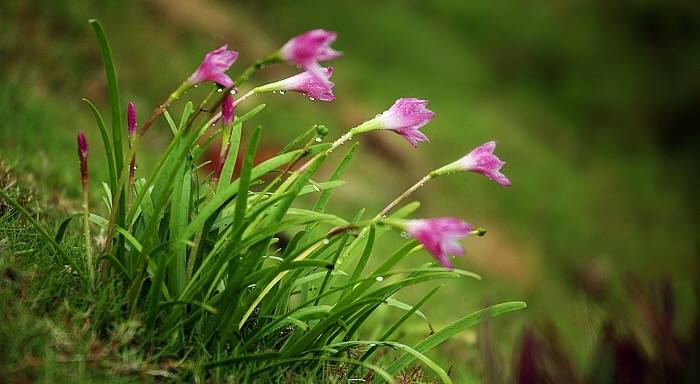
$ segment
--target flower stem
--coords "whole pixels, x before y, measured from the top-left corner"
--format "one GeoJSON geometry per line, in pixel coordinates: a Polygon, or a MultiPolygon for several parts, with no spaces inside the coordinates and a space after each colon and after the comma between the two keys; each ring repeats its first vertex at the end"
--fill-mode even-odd
{"type": "Polygon", "coordinates": [[[91,244],[91,237],[89,221],[90,220],[89,201],[89,195],[87,182],[87,178],[83,178],[82,185],[82,198],[83,220],[83,231],[86,253],[86,261],[88,274],[88,278],[90,289],[94,288],[95,274],[94,262],[91,244]]]}
{"type": "MultiPolygon", "coordinates": [[[[129,166],[128,194],[127,197],[127,210],[130,210],[133,199],[136,164],[136,158],[135,153],[131,158],[129,166]]],[[[134,144],[134,135],[129,138],[129,147],[130,151],[134,144]]]]}
{"type": "Polygon", "coordinates": [[[302,165],[298,170],[298,172],[302,172],[308,168],[319,156],[330,154],[334,150],[342,145],[348,141],[354,136],[352,130],[346,133],[337,139],[333,142],[331,147],[327,150],[325,152],[319,153],[302,165]]]}
{"type": "Polygon", "coordinates": [[[194,85],[188,80],[185,80],[165,101],[157,106],[146,121],[144,123],[141,129],[140,134],[141,136],[145,134],[150,127],[155,121],[169,106],[172,102],[176,100],[187,90],[194,85]]]}
{"type": "Polygon", "coordinates": [[[428,174],[421,179],[416,183],[400,195],[390,203],[379,213],[377,217],[384,217],[395,207],[403,200],[409,196],[428,181],[433,178],[432,174],[428,174]]]}

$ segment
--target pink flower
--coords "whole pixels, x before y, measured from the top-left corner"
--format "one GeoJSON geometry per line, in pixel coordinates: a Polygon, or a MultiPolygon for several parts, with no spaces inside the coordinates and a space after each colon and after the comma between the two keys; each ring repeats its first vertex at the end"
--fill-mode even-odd
{"type": "Polygon", "coordinates": [[[401,98],[394,103],[391,108],[375,118],[374,120],[380,124],[382,128],[391,130],[405,138],[412,145],[416,148],[417,142],[424,141],[428,141],[428,137],[419,130],[419,129],[428,123],[435,115],[435,113],[426,108],[428,100],[422,100],[414,98],[401,98]]]}
{"type": "Polygon", "coordinates": [[[467,236],[473,229],[471,225],[459,219],[446,217],[448,218],[441,218],[417,220],[409,220],[407,226],[407,232],[414,238],[424,245],[425,249],[429,251],[445,268],[453,268],[453,266],[447,255],[459,255],[463,254],[463,250],[458,241],[459,239],[467,236]]]}
{"type": "Polygon", "coordinates": [[[336,59],[343,55],[329,46],[337,39],[337,33],[320,29],[316,29],[304,33],[289,40],[280,50],[280,57],[284,60],[291,62],[301,67],[315,75],[320,81],[325,82],[327,81],[323,73],[323,69],[318,62],[336,59]]]}
{"type": "Polygon", "coordinates": [[[221,105],[222,117],[223,124],[227,126],[232,124],[234,115],[234,101],[232,95],[229,93],[227,93],[224,98],[221,105]]]}
{"type": "Polygon", "coordinates": [[[506,163],[493,154],[496,147],[496,141],[490,141],[474,149],[464,157],[457,161],[458,167],[465,171],[480,173],[485,176],[503,186],[512,186],[511,182],[505,175],[500,172],[501,167],[506,163]]]}
{"type": "Polygon", "coordinates": [[[129,102],[128,104],[127,113],[127,119],[128,135],[130,136],[134,136],[136,132],[137,126],[137,120],[135,104],[133,102],[129,102]]]}
{"type": "Polygon", "coordinates": [[[238,52],[227,50],[227,45],[223,45],[223,46],[206,54],[205,58],[195,72],[191,75],[189,79],[192,84],[197,84],[206,81],[212,81],[224,87],[229,87],[233,86],[233,80],[225,73],[235,61],[238,56],[238,52]]]}
{"type": "Polygon", "coordinates": [[[304,72],[280,81],[259,88],[259,91],[292,91],[300,93],[307,96],[312,100],[329,101],[336,100],[332,90],[334,84],[329,80],[333,72],[333,67],[322,68],[323,80],[319,80],[318,77],[309,71],[304,72]]]}

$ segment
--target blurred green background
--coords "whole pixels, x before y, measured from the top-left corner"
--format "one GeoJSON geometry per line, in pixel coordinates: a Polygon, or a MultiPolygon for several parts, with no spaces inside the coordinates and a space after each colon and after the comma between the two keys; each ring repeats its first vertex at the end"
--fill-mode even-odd
{"type": "MultiPolygon", "coordinates": [[[[485,141],[498,139],[497,154],[508,163],[503,170],[515,184],[509,190],[474,174],[448,176],[423,187],[415,197],[423,203],[418,216],[457,216],[489,229],[488,236],[464,241],[468,254],[455,264],[484,275],[484,282],[449,282],[426,312],[436,327],[491,302],[525,300],[529,310],[494,321],[493,336],[504,364],[516,359],[523,330],[545,323],[560,335],[563,350],[581,371],[596,365],[594,352],[606,323],[648,347],[647,332],[639,331],[640,316],[631,287],[669,283],[676,306],[672,327],[680,339],[691,339],[697,310],[698,246],[697,112],[700,105],[700,3],[693,1],[523,1],[477,2],[454,0],[418,1],[303,1],[241,2],[178,0],[72,2],[3,0],[0,27],[0,159],[28,178],[50,202],[70,211],[76,208],[79,188],[74,143],[76,131],[85,129],[97,154],[99,135],[81,98],[89,98],[106,110],[106,89],[98,49],[86,19],[100,18],[112,42],[124,102],[135,100],[142,119],[196,68],[204,53],[225,43],[241,54],[231,74],[283,44],[290,37],[316,27],[340,32],[335,46],[345,55],[334,63],[335,103],[312,102],[298,95],[268,95],[255,100],[269,104],[263,118],[266,148],[274,152],[297,132],[317,122],[329,126],[331,139],[389,107],[397,97],[424,97],[438,116],[424,130],[431,141],[414,150],[398,136],[380,132],[362,137],[360,152],[346,174],[347,184],[333,196],[333,206],[348,217],[364,206],[373,213],[431,169],[454,160],[485,141]]],[[[478,340],[489,335],[468,334],[440,350],[442,358],[467,377],[491,369],[478,340]]],[[[146,167],[168,137],[168,127],[160,121],[147,136],[154,153],[142,153],[140,164],[146,167]]],[[[277,65],[254,77],[252,85],[294,74],[294,68],[277,65]]],[[[92,155],[92,174],[106,175],[101,155],[92,155]]],[[[653,346],[642,350],[654,358],[653,346]]]]}

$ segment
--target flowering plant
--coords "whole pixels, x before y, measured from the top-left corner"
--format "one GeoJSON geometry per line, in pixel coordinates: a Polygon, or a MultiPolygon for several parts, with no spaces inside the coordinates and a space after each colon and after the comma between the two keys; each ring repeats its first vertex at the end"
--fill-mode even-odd
{"type": "Polygon", "coordinates": [[[344,184],[340,179],[358,144],[351,146],[328,180],[320,182],[313,178],[332,152],[356,136],[372,130],[391,130],[415,145],[429,138],[420,130],[435,117],[426,100],[400,97],[389,110],[348,130],[332,143],[322,143],[329,130],[317,125],[302,133],[277,155],[261,163],[253,163],[263,130],[247,126],[267,106],[257,105],[240,114],[240,106],[260,93],[294,91],[320,101],[333,101],[332,67],[322,68],[319,62],[337,59],[341,54],[330,47],[337,37],[333,32],[314,30],[289,40],[280,50],[254,63],[233,80],[226,72],[239,55],[225,45],[207,54],[196,70],[139,125],[136,105],[130,102],[124,115],[110,47],[100,23],[91,19],[104,63],[111,106],[111,127],[107,127],[97,107],[87,101],[99,129],[107,158],[106,213],[102,216],[89,206],[88,140],[82,132],[77,136],[83,193],[83,228],[86,256],[74,257],[60,245],[60,236],[50,236],[36,223],[63,261],[77,272],[77,281],[88,291],[101,298],[92,327],[103,329],[124,316],[139,322],[142,347],[182,362],[174,367],[192,380],[222,379],[222,374],[242,380],[264,377],[276,382],[287,370],[324,376],[334,367],[348,378],[357,376],[390,382],[403,369],[417,360],[435,372],[441,382],[452,382],[448,374],[424,353],[466,328],[495,315],[526,307],[522,302],[503,303],[469,314],[411,346],[392,340],[396,332],[437,291],[436,287],[414,304],[402,303],[392,297],[402,289],[431,280],[463,277],[480,279],[475,273],[455,268],[450,258],[463,252],[458,240],[470,234],[483,235],[486,231],[456,218],[408,219],[419,205],[410,203],[396,210],[418,187],[433,178],[458,171],[478,172],[505,186],[511,183],[499,170],[503,164],[494,154],[495,142],[487,143],[456,162],[430,172],[375,215],[346,219],[325,211],[332,192],[344,184]],[[142,137],[163,114],[174,135],[150,174],[139,174],[136,163],[142,137]],[[237,97],[237,90],[266,65],[287,61],[306,70],[290,78],[257,86],[237,97]],[[367,322],[378,309],[391,304],[406,313],[371,340],[362,339],[367,322]],[[211,81],[212,91],[196,105],[187,101],[178,121],[168,111],[173,102],[185,97],[191,86],[211,81]],[[404,230],[411,238],[388,257],[372,253],[382,234],[404,230]],[[207,144],[221,140],[218,162],[212,174],[202,177],[199,172],[207,144]],[[416,267],[396,268],[401,260],[424,249],[436,259],[416,267]],[[398,358],[376,357],[373,353],[382,346],[399,352],[398,358]],[[316,195],[315,205],[305,208],[296,202],[301,195],[316,195]],[[242,156],[241,172],[234,176],[234,166],[242,156]],[[93,242],[92,230],[100,229],[100,242],[93,242]],[[240,150],[243,137],[247,137],[246,152],[240,150]]]}

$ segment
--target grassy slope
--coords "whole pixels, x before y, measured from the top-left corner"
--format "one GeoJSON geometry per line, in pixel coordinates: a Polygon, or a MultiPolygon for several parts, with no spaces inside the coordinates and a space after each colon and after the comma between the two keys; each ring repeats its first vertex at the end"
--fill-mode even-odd
{"type": "MultiPolygon", "coordinates": [[[[346,125],[375,114],[401,95],[429,98],[439,116],[426,130],[433,141],[416,152],[392,136],[382,144],[408,154],[409,168],[389,164],[378,152],[363,148],[368,164],[355,164],[346,178],[354,181],[334,203],[356,209],[362,200],[372,212],[431,167],[460,156],[467,149],[493,137],[500,140],[498,153],[510,163],[506,168],[516,187],[506,191],[473,175],[453,176],[422,189],[423,215],[459,215],[492,230],[487,238],[467,241],[471,256],[460,263],[486,275],[486,282],[446,290],[443,297],[458,297],[463,312],[481,305],[484,300],[526,299],[531,317],[552,316],[572,341],[580,361],[595,338],[595,324],[600,308],[582,297],[572,279],[592,263],[609,272],[611,285],[628,273],[672,273],[686,266],[696,247],[692,222],[677,188],[679,175],[666,172],[643,124],[628,123],[630,95],[639,91],[639,78],[648,68],[628,75],[623,64],[595,72],[596,55],[612,55],[626,42],[609,36],[609,31],[591,31],[596,22],[591,9],[564,9],[562,14],[546,9],[494,9],[443,1],[429,7],[388,2],[369,7],[348,1],[321,8],[306,2],[274,5],[272,10],[247,9],[230,14],[236,21],[255,14],[255,25],[274,35],[266,43],[318,26],[340,31],[338,46],[347,56],[334,64],[338,98],[354,101],[330,106],[311,105],[301,98],[273,96],[265,100],[284,105],[267,122],[268,129],[280,131],[280,137],[316,121],[325,122],[338,135],[346,125]],[[619,106],[617,115],[596,119],[595,111],[607,105],[619,106]],[[610,89],[592,87],[584,81],[593,78],[610,89]],[[561,40],[555,35],[563,29],[571,38],[561,40]],[[549,65],[551,70],[542,74],[535,71],[549,65]],[[569,72],[557,73],[560,67],[572,68],[569,72]],[[667,244],[677,245],[670,255],[667,244]],[[343,119],[331,119],[336,111],[343,119]],[[280,113],[292,108],[301,112],[280,113]]],[[[202,27],[170,23],[156,7],[108,3],[99,9],[86,5],[58,6],[49,1],[43,6],[12,5],[16,23],[3,24],[3,49],[13,60],[3,63],[0,110],[0,149],[3,158],[17,163],[18,169],[31,170],[46,190],[76,192],[73,138],[78,127],[97,137],[79,97],[84,95],[105,103],[97,51],[85,19],[94,15],[101,18],[111,36],[125,96],[142,105],[154,105],[214,44],[234,38],[225,31],[219,34],[202,27]],[[26,14],[36,17],[29,24],[26,14]]],[[[441,324],[456,315],[454,309],[436,305],[426,311],[441,324]]],[[[500,330],[506,340],[513,341],[514,327],[500,330]]],[[[253,58],[242,51],[242,60],[253,58]]]]}

